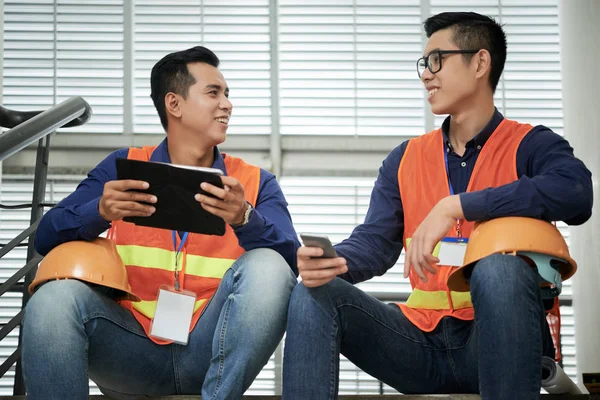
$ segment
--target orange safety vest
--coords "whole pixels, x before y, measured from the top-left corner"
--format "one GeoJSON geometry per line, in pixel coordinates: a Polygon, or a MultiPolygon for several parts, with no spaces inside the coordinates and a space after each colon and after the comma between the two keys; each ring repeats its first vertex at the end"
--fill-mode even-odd
{"type": "MultiPolygon", "coordinates": [[[[404,248],[408,247],[411,237],[421,223],[440,200],[450,195],[450,192],[443,153],[446,149],[441,128],[411,140],[408,144],[399,167],[398,178],[404,214],[404,248]]],[[[432,331],[443,317],[450,316],[464,320],[473,320],[474,312],[469,292],[458,292],[450,291],[446,282],[454,267],[438,265],[438,273],[434,275],[425,270],[428,281],[423,283],[411,268],[409,277],[413,291],[405,304],[398,304],[408,319],[423,331],[432,331]]],[[[504,119],[495,130],[481,150],[468,185],[467,193],[507,184],[518,179],[516,163],[516,155],[520,143],[533,126],[504,119]]],[[[461,224],[461,236],[467,239],[470,235],[475,223],[463,220],[461,224]]],[[[455,226],[445,236],[456,237],[455,226]]],[[[439,250],[439,243],[433,252],[436,257],[439,250]]]]}
{"type": "MultiPolygon", "coordinates": [[[[155,312],[159,287],[164,284],[174,286],[175,257],[176,253],[173,247],[172,232],[168,230],[141,226],[121,221],[113,221],[107,236],[114,241],[127,270],[128,280],[133,293],[141,298],[141,302],[121,301],[122,305],[131,311],[150,339],[158,344],[168,344],[172,342],[149,337],[150,324],[155,312]]],[[[179,256],[180,276],[181,288],[196,293],[196,301],[190,331],[196,326],[202,312],[216,291],[225,273],[231,266],[245,251],[238,243],[238,239],[231,227],[227,223],[225,236],[205,235],[190,232],[179,256]]],[[[240,181],[244,188],[247,201],[256,207],[260,178],[260,168],[246,163],[238,158],[223,154],[227,175],[235,178],[240,181]]],[[[149,161],[156,146],[139,148],[129,148],[128,159],[149,161]]],[[[181,239],[177,235],[178,247],[181,239]]]]}

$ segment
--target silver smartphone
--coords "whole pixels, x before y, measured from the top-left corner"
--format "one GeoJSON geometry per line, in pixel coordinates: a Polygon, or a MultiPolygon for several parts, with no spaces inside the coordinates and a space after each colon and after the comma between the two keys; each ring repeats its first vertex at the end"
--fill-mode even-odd
{"type": "Polygon", "coordinates": [[[300,237],[304,245],[308,247],[318,247],[324,249],[324,254],[320,257],[315,258],[333,258],[338,257],[336,252],[331,242],[327,236],[300,233],[300,237]]]}

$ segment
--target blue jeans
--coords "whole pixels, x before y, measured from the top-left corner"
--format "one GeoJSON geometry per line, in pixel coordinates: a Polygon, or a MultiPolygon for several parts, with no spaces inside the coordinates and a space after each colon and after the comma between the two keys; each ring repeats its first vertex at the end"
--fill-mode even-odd
{"type": "Polygon", "coordinates": [[[239,399],[267,362],[281,340],[285,329],[289,298],[297,280],[284,258],[271,249],[254,249],[243,254],[226,273],[217,291],[191,334],[187,345],[157,345],[149,339],[131,313],[95,288],[76,280],[52,281],[41,287],[27,304],[23,326],[23,346],[22,351],[24,378],[29,399],[88,399],[89,388],[88,377],[97,383],[103,393],[117,399],[127,399],[178,394],[202,394],[203,399],[239,399]]]}
{"type": "Polygon", "coordinates": [[[337,399],[338,389],[340,352],[365,372],[406,394],[431,393],[481,393],[482,399],[515,400],[538,399],[541,385],[541,354],[553,355],[552,343],[545,317],[536,272],[520,258],[507,255],[494,255],[481,260],[473,270],[471,278],[471,293],[475,311],[475,321],[464,321],[449,317],[444,318],[432,332],[424,332],[411,323],[396,304],[385,304],[339,278],[321,287],[310,289],[301,284],[295,288],[290,301],[284,358],[283,385],[283,399],[337,399]]]}

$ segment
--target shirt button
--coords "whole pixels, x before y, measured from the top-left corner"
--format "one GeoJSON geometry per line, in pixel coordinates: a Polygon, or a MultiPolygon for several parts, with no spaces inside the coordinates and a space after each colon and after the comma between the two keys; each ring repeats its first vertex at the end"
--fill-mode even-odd
{"type": "Polygon", "coordinates": [[[479,150],[481,150],[481,145],[478,145],[477,148],[479,150]]]}
{"type": "Polygon", "coordinates": [[[466,162],[462,162],[461,165],[463,167],[465,167],[467,165],[466,162]]]}

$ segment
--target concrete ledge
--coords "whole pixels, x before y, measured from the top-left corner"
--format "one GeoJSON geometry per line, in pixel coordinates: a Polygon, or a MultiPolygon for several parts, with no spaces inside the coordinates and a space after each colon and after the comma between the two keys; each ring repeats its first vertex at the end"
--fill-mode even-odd
{"type": "MultiPolygon", "coordinates": [[[[444,394],[440,395],[340,395],[338,400],[480,400],[480,396],[471,394],[444,394]]],[[[540,400],[600,400],[600,393],[593,395],[541,395],[540,400]]],[[[201,396],[194,396],[183,395],[179,396],[170,396],[154,398],[143,398],[147,400],[201,400],[201,396]]],[[[244,396],[243,400],[281,400],[281,396],[244,396]]],[[[0,400],[26,400],[26,396],[0,396],[0,400]]],[[[104,399],[109,400],[110,398],[106,396],[93,395],[88,397],[91,400],[99,400],[104,399]]]]}

